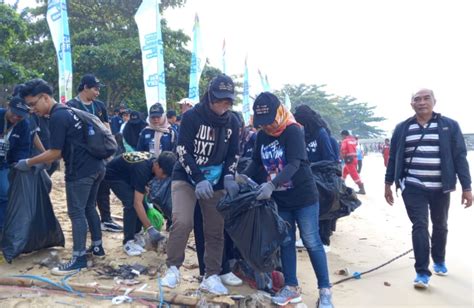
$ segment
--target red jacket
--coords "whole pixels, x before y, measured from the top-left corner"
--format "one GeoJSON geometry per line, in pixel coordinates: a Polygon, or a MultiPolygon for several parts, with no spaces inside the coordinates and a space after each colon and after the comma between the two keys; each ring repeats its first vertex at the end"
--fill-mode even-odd
{"type": "Polygon", "coordinates": [[[341,146],[341,157],[344,158],[348,156],[357,156],[357,140],[352,136],[348,136],[342,141],[341,146]]]}

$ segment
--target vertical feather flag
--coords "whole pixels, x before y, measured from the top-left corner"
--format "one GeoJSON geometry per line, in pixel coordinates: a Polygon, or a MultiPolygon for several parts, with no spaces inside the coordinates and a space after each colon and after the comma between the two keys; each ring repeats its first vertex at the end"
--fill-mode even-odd
{"type": "Polygon", "coordinates": [[[72,98],[72,79],[73,75],[72,66],[71,48],[66,0],[48,0],[47,17],[47,22],[50,29],[52,39],[56,50],[59,76],[59,88],[60,102],[65,103],[72,98]]]}
{"type": "Polygon", "coordinates": [[[195,23],[193,29],[193,48],[191,57],[190,74],[189,91],[188,98],[196,102],[200,101],[199,100],[199,83],[202,72],[205,64],[205,60],[203,57],[202,43],[201,36],[199,20],[197,13],[195,16],[195,23]]]}
{"type": "Polygon", "coordinates": [[[225,39],[223,40],[222,53],[222,72],[223,74],[227,74],[226,71],[226,46],[225,39]]]}
{"type": "Polygon", "coordinates": [[[287,92],[285,90],[284,94],[285,92],[285,102],[284,104],[288,111],[291,111],[291,103],[290,98],[287,92]]]}
{"type": "Polygon", "coordinates": [[[160,0],[143,0],[134,17],[138,27],[142,56],[143,74],[146,98],[147,105],[147,109],[157,102],[161,103],[166,111],[166,87],[165,80],[164,59],[163,55],[164,53],[161,26],[161,18],[159,8],[160,0]]]}
{"type": "Polygon", "coordinates": [[[243,90],[243,99],[242,112],[244,120],[244,122],[248,125],[250,122],[250,111],[251,107],[250,106],[249,85],[248,67],[247,64],[247,56],[245,59],[244,73],[243,90]]]}
{"type": "Polygon", "coordinates": [[[268,78],[265,76],[264,78],[260,70],[258,68],[258,72],[260,79],[263,90],[263,91],[270,92],[270,86],[268,82],[268,78]]]}

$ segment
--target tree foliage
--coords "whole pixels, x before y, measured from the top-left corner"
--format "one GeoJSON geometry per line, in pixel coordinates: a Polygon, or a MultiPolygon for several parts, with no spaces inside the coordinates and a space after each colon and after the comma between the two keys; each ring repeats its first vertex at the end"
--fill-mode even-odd
{"type": "Polygon", "coordinates": [[[275,92],[282,102],[284,101],[285,91],[289,95],[292,105],[292,112],[298,105],[306,104],[321,114],[328,124],[335,137],[338,138],[341,130],[346,129],[357,135],[361,138],[370,138],[379,136],[384,132],[371,124],[385,120],[384,118],[375,116],[374,111],[375,107],[368,106],[366,102],[358,102],[354,97],[340,97],[329,94],[324,90],[325,85],[312,85],[300,84],[298,85],[285,85],[282,90],[275,92]]]}

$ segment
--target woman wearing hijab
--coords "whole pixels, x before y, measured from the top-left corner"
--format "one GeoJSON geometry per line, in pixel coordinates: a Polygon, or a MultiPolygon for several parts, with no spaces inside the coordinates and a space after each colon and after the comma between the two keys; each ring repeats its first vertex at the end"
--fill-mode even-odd
{"type": "Polygon", "coordinates": [[[177,131],[169,124],[163,107],[159,102],[150,107],[149,114],[149,125],[141,131],[137,144],[137,151],[144,151],[152,153],[157,158],[162,151],[170,151],[174,152],[177,139],[177,131]]]}
{"type": "Polygon", "coordinates": [[[279,214],[289,225],[290,240],[281,245],[281,254],[282,268],[285,278],[285,287],[272,298],[273,303],[279,305],[294,304],[302,301],[296,273],[295,223],[297,224],[317,278],[320,297],[319,302],[319,308],[333,308],[326,256],[318,231],[318,218],[319,212],[318,191],[310,168],[306,151],[303,131],[292,115],[278,99],[275,95],[265,91],[257,97],[253,105],[254,115],[254,126],[263,128],[257,133],[256,145],[250,165],[242,173],[251,177],[257,176],[260,169],[263,165],[267,175],[267,181],[260,185],[257,194],[257,200],[273,198],[277,204],[279,214]]]}
{"type": "Polygon", "coordinates": [[[123,132],[123,139],[126,152],[136,151],[139,137],[140,133],[147,125],[145,121],[140,118],[139,112],[135,111],[131,111],[129,120],[125,126],[123,132]]]}
{"type": "MultiPolygon", "coordinates": [[[[313,163],[325,160],[337,163],[339,162],[339,150],[337,142],[334,138],[331,137],[331,133],[326,122],[324,121],[319,113],[313,110],[308,105],[299,105],[296,109],[294,114],[296,121],[304,127],[304,133],[305,137],[306,149],[310,163],[313,163]]],[[[326,252],[330,252],[330,237],[336,226],[336,219],[330,219],[328,220],[321,220],[319,223],[319,233],[326,252]]],[[[301,239],[296,242],[296,247],[304,247],[301,239]]]]}

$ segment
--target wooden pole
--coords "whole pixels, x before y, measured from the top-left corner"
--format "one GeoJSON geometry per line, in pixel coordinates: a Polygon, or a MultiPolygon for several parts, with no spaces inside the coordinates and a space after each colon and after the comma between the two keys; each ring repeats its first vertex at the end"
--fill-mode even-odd
{"type": "MultiPolygon", "coordinates": [[[[96,294],[117,295],[115,296],[123,295],[128,288],[121,286],[91,285],[86,285],[78,283],[71,283],[73,282],[67,284],[76,291],[91,294],[96,294]]],[[[60,290],[64,290],[48,283],[32,279],[15,277],[0,277],[0,285],[30,287],[37,287],[47,289],[60,290]]],[[[200,298],[168,292],[163,292],[163,300],[169,303],[190,306],[195,306],[199,303],[200,298]]],[[[143,290],[133,290],[128,295],[147,300],[159,301],[159,292],[143,290]]],[[[206,302],[217,304],[225,307],[234,305],[235,303],[231,298],[224,296],[219,296],[206,298],[206,302]]]]}

